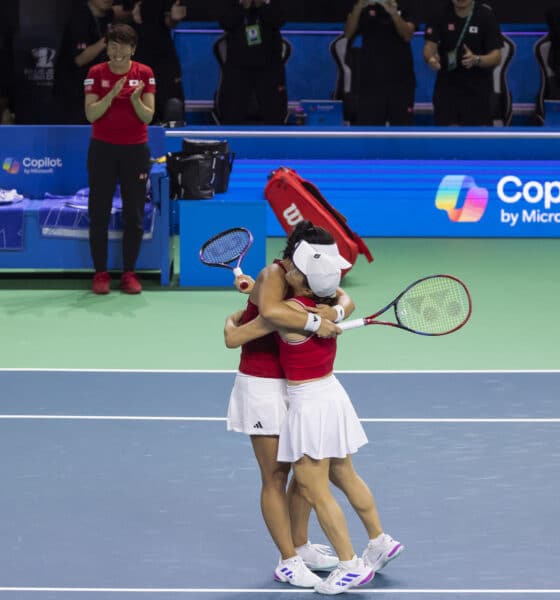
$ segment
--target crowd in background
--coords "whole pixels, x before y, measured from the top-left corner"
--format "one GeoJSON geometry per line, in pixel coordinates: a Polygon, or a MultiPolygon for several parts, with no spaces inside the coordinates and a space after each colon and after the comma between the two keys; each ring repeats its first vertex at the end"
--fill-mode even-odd
{"type": "MultiPolygon", "coordinates": [[[[39,48],[46,56],[34,57],[37,62],[52,63],[54,74],[50,123],[85,123],[83,82],[90,67],[106,60],[106,32],[116,23],[128,23],[135,28],[139,40],[133,59],[152,67],[157,83],[155,122],[183,121],[185,101],[181,76],[181,61],[187,59],[177,55],[172,33],[174,27],[189,18],[188,0],[75,0],[70,5],[62,37],[54,57],[48,55],[46,48],[39,48]]],[[[287,83],[281,28],[288,18],[283,0],[221,0],[218,20],[226,35],[227,51],[224,56],[220,85],[215,98],[215,113],[222,124],[264,123],[279,124],[286,122],[288,107],[287,83]]],[[[445,0],[440,11],[424,27],[424,61],[437,73],[433,99],[435,125],[492,125],[492,72],[500,62],[502,39],[497,19],[491,7],[476,0],[445,0]]],[[[415,71],[410,44],[414,33],[420,29],[418,0],[355,0],[343,28],[351,49],[354,39],[362,40],[356,69],[357,105],[354,123],[364,125],[412,125],[414,116],[415,71]]],[[[2,123],[29,122],[18,106],[13,40],[7,31],[8,18],[0,30],[0,117],[2,123]]],[[[560,45],[557,11],[553,7],[543,18],[549,25],[552,41],[560,45]]],[[[553,44],[551,59],[560,65],[560,53],[553,44]]]]}

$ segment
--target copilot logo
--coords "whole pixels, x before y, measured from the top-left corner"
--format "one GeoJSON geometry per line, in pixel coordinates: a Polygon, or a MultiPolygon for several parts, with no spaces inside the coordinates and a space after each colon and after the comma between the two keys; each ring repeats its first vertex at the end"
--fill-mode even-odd
{"type": "Polygon", "coordinates": [[[3,162],[2,169],[6,172],[13,175],[18,173],[20,169],[20,163],[16,160],[10,157],[6,157],[3,162]]]}
{"type": "Polygon", "coordinates": [[[480,221],[487,207],[489,194],[487,189],[478,187],[475,181],[472,177],[463,175],[448,175],[443,178],[439,186],[435,202],[437,208],[444,211],[448,214],[450,220],[454,222],[468,222],[472,223],[480,221]],[[462,196],[465,197],[460,207],[462,196]]]}

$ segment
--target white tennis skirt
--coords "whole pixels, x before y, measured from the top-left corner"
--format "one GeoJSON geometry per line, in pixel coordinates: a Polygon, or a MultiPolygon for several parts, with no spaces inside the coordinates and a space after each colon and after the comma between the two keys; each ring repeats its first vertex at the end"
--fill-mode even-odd
{"type": "Polygon", "coordinates": [[[288,413],[281,428],[277,458],[279,462],[295,462],[305,455],[318,460],[326,458],[343,458],[355,452],[368,442],[367,437],[350,400],[345,390],[334,375],[327,378],[299,385],[287,385],[289,407],[288,413]]]}
{"type": "Polygon", "coordinates": [[[248,375],[238,372],[230,396],[227,415],[227,430],[239,432],[251,435],[279,435],[281,427],[287,413],[287,385],[285,379],[262,378],[248,375]]]}

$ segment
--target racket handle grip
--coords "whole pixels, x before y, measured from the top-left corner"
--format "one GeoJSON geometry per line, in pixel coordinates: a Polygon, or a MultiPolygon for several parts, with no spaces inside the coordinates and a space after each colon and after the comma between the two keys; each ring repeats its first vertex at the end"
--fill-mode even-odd
{"type": "Polygon", "coordinates": [[[233,269],[233,273],[235,277],[237,277],[243,274],[243,272],[241,268],[240,267],[236,267],[233,269]]]}
{"type": "Polygon", "coordinates": [[[357,319],[355,319],[342,322],[337,324],[343,331],[346,330],[357,328],[364,326],[365,326],[365,319],[361,318],[357,319]]]}

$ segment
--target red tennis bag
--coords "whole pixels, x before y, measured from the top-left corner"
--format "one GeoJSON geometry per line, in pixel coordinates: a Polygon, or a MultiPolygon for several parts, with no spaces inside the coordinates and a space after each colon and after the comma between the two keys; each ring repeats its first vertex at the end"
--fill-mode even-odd
{"type": "Polygon", "coordinates": [[[348,227],[346,218],[333,207],[329,203],[314,184],[304,179],[295,171],[287,167],[280,167],[270,174],[268,182],[265,188],[265,196],[284,230],[289,234],[299,221],[306,220],[329,231],[333,236],[339,249],[340,254],[353,265],[357,258],[358,254],[363,254],[370,263],[374,259],[363,240],[348,227]]]}

